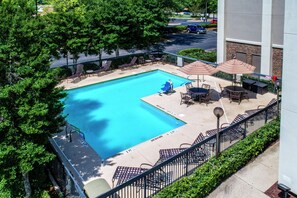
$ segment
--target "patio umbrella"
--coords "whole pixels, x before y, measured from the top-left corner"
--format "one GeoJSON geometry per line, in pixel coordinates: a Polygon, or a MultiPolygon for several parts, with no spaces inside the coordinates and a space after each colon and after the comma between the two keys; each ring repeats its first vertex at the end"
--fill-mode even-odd
{"type": "Polygon", "coordinates": [[[216,68],[220,71],[230,74],[249,74],[253,73],[256,67],[241,61],[236,59],[232,59],[230,60],[229,60],[220,64],[218,64],[220,65],[216,68]]]}
{"type": "Polygon", "coordinates": [[[196,61],[194,62],[184,66],[179,70],[188,75],[197,75],[197,87],[199,87],[199,75],[211,75],[217,72],[218,70],[212,66],[204,63],[200,61],[196,61]]]}
{"type": "Polygon", "coordinates": [[[220,64],[218,64],[220,65],[216,68],[220,71],[230,74],[232,74],[234,79],[234,75],[239,74],[249,74],[253,73],[256,67],[252,65],[246,63],[236,59],[232,59],[227,61],[226,61],[220,64]]]}

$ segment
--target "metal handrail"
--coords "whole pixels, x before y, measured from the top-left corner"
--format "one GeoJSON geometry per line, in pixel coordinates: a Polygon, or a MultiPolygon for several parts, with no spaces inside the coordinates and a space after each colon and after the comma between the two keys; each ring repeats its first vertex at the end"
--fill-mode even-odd
{"type": "MultiPolygon", "coordinates": [[[[173,162],[184,156],[188,156],[188,154],[192,152],[196,149],[203,146],[208,142],[211,140],[216,138],[214,134],[213,136],[208,137],[202,141],[195,145],[194,145],[187,149],[174,156],[163,162],[155,166],[150,169],[118,186],[117,186],[109,191],[97,197],[99,198],[103,198],[111,196],[128,186],[132,185],[137,182],[140,181],[140,182],[151,174],[152,174],[163,168],[173,162]]],[[[220,131],[219,134],[220,137],[232,129],[244,123],[246,123],[251,119],[259,115],[264,112],[267,114],[269,109],[270,109],[277,105],[276,101],[275,103],[272,104],[262,109],[261,109],[253,114],[234,124],[220,131]]],[[[175,180],[171,182],[170,182],[164,186],[164,187],[174,182],[175,180]]],[[[158,189],[155,193],[159,192],[162,189],[158,189]]],[[[184,176],[188,175],[188,173],[187,172],[184,176]]],[[[243,135],[243,138],[245,138],[245,135],[243,135]]],[[[206,162],[210,157],[205,161],[206,162]]],[[[196,167],[196,168],[200,166],[200,165],[196,167]]],[[[146,191],[146,189],[143,190],[146,191]]],[[[266,124],[266,119],[265,122],[266,124]]]]}

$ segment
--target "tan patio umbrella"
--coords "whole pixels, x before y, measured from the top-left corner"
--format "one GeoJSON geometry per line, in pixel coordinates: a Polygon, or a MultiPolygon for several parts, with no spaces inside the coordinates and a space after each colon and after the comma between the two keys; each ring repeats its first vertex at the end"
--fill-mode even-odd
{"type": "Polygon", "coordinates": [[[199,75],[211,75],[217,72],[218,72],[218,70],[212,66],[204,63],[200,61],[196,61],[194,62],[184,66],[179,70],[188,75],[197,75],[197,87],[199,87],[199,75]]]}
{"type": "Polygon", "coordinates": [[[249,74],[253,73],[256,67],[241,61],[236,59],[232,59],[230,60],[229,60],[220,64],[218,64],[220,65],[216,68],[220,71],[230,74],[249,74]]]}
{"type": "MultiPolygon", "coordinates": [[[[238,74],[249,74],[253,73],[256,67],[252,65],[246,63],[236,59],[232,59],[227,61],[226,61],[220,64],[219,65],[217,68],[218,70],[226,73],[231,74],[233,75],[233,81],[235,80],[234,75],[238,74]]],[[[233,85],[233,82],[232,83],[233,85]]]]}

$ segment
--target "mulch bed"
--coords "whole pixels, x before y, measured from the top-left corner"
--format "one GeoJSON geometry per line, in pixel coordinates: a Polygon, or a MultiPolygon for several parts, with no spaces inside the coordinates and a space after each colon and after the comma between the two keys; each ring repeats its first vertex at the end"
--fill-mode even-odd
{"type": "MultiPolygon", "coordinates": [[[[278,182],[277,182],[271,186],[266,192],[265,190],[265,194],[272,198],[283,198],[284,196],[284,195],[281,190],[278,189],[278,182]]],[[[291,198],[297,198],[296,196],[289,194],[288,197],[291,198]]]]}

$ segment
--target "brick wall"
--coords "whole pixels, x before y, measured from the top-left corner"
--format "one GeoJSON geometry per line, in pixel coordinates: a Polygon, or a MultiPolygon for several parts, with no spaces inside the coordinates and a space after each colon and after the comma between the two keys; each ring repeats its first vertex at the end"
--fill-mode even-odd
{"type": "Polygon", "coordinates": [[[226,44],[226,49],[227,53],[226,58],[228,60],[232,59],[235,54],[236,56],[236,52],[246,53],[247,59],[248,60],[246,60],[248,64],[252,64],[252,55],[261,55],[261,46],[246,44],[231,42],[227,41],[226,44]]]}
{"type": "MultiPolygon", "coordinates": [[[[261,46],[248,44],[239,43],[227,41],[226,44],[226,60],[229,60],[233,58],[236,54],[237,53],[242,53],[246,54],[246,60],[242,60],[249,64],[253,64],[252,59],[253,55],[261,55],[261,46]]],[[[276,48],[272,48],[272,75],[282,76],[282,69],[283,53],[283,49],[276,48]]],[[[256,68],[255,72],[260,72],[260,68],[256,68]]]]}
{"type": "MultiPolygon", "coordinates": [[[[247,44],[232,42],[227,41],[226,44],[226,60],[229,60],[236,56],[236,53],[242,53],[246,54],[246,60],[241,60],[249,64],[253,64],[252,61],[253,54],[254,55],[261,55],[261,46],[255,45],[247,44]]],[[[260,63],[259,65],[255,71],[256,72],[260,72],[260,63]]]]}
{"type": "Polygon", "coordinates": [[[282,76],[282,72],[283,58],[283,49],[277,48],[273,48],[272,64],[273,62],[272,71],[273,75],[282,76]]]}

